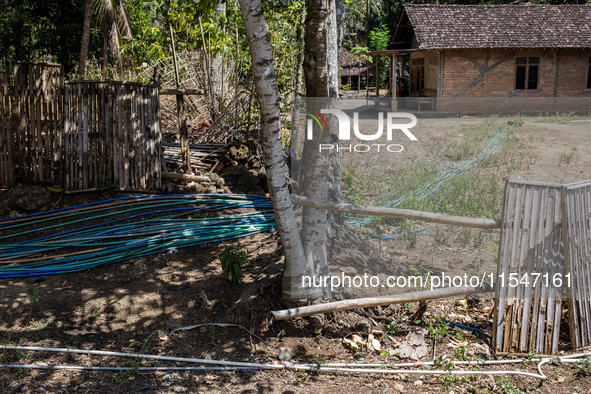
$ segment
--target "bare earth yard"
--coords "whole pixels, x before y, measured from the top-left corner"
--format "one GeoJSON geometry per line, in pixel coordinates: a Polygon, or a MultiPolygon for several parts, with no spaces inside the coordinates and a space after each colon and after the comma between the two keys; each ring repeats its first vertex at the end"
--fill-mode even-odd
{"type": "MultiPolygon", "coordinates": [[[[274,322],[269,312],[281,308],[278,302],[283,259],[278,235],[272,231],[240,240],[249,252],[250,263],[244,266],[242,284],[231,285],[217,258],[224,248],[221,243],[181,249],[176,253],[162,253],[72,274],[0,280],[0,344],[103,350],[172,356],[265,363],[276,361],[281,347],[291,347],[293,360],[302,363],[347,362],[390,363],[416,360],[395,356],[409,334],[424,335],[427,353],[420,361],[447,360],[469,357],[461,349],[475,351],[473,357],[495,358],[484,351],[490,344],[492,299],[454,299],[429,302],[424,316],[413,317],[420,305],[416,303],[326,314],[321,318],[274,322]],[[345,349],[342,338],[351,338],[355,332],[367,339],[370,329],[384,325],[390,328],[381,338],[382,352],[345,349]],[[433,338],[428,325],[439,327],[438,316],[484,330],[478,337],[469,337],[467,330],[457,333],[441,327],[441,338],[433,338]],[[252,333],[238,327],[206,326],[170,334],[173,329],[204,323],[235,323],[252,333]],[[460,351],[448,345],[461,341],[460,351]],[[87,330],[83,335],[72,334],[72,330],[87,330]]],[[[343,191],[349,200],[367,204],[384,202],[383,196],[392,190],[385,184],[396,185],[427,167],[443,172],[477,155],[500,126],[512,124],[511,135],[500,143],[499,149],[468,171],[479,175],[465,178],[459,187],[478,187],[464,203],[444,199],[458,192],[449,188],[441,198],[450,213],[499,217],[503,186],[506,179],[566,183],[591,179],[591,123],[563,123],[579,118],[467,118],[425,119],[413,130],[421,141],[387,163],[361,171],[345,155],[342,167],[355,170],[343,191]]],[[[356,392],[457,393],[501,393],[506,392],[591,393],[591,375],[572,364],[544,365],[547,381],[511,375],[446,377],[424,374],[403,375],[307,372],[288,369],[273,371],[53,371],[0,368],[0,393],[27,392],[75,393],[238,392],[246,393],[305,392],[340,393],[356,392]]],[[[494,269],[499,232],[495,230],[467,231],[457,227],[437,226],[416,233],[430,224],[420,223],[401,228],[402,236],[382,241],[367,241],[368,247],[395,265],[410,267],[420,275],[430,271],[468,272],[472,269],[494,269]]],[[[76,365],[83,366],[187,366],[191,364],[152,360],[140,362],[115,357],[0,350],[0,364],[76,365]]],[[[100,193],[65,195],[54,193],[43,209],[47,210],[111,198],[122,194],[100,193]]],[[[369,234],[385,234],[398,224],[382,220],[363,227],[358,231],[369,234]]],[[[486,366],[484,370],[518,370],[536,373],[535,361],[510,365],[486,366]]],[[[564,354],[570,354],[567,325],[562,326],[561,347],[564,354]]],[[[6,204],[8,191],[0,191],[0,204],[6,204]]]]}

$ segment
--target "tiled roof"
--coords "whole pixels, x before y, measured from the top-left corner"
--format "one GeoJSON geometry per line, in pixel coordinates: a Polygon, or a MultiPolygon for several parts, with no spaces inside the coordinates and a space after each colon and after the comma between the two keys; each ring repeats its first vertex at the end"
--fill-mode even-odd
{"type": "Polygon", "coordinates": [[[359,60],[361,56],[353,54],[346,49],[342,47],[339,57],[339,67],[341,68],[340,73],[341,76],[364,74],[366,73],[367,65],[367,60],[361,60],[361,66],[359,60]]]}
{"type": "Polygon", "coordinates": [[[504,5],[404,5],[405,11],[414,30],[419,48],[424,49],[472,48],[591,48],[591,5],[533,5],[529,3],[504,5]]]}

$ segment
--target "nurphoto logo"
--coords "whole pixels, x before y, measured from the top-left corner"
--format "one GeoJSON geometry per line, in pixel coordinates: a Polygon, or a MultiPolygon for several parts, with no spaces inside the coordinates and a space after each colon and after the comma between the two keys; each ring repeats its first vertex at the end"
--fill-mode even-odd
{"type": "MultiPolygon", "coordinates": [[[[307,139],[312,140],[314,136],[313,126],[315,121],[321,130],[328,130],[328,126],[326,121],[322,114],[331,114],[335,116],[338,122],[338,137],[340,141],[344,141],[351,140],[351,119],[344,111],[337,109],[321,109],[320,112],[310,108],[306,108],[306,115],[310,117],[307,120],[307,139]]],[[[417,119],[415,115],[409,113],[399,112],[388,112],[386,116],[386,137],[387,141],[392,141],[395,130],[399,130],[405,134],[412,142],[418,140],[409,129],[413,127],[417,124],[417,119]],[[411,122],[403,123],[394,123],[398,122],[402,119],[407,119],[411,122]]],[[[368,152],[372,150],[392,152],[395,153],[404,151],[404,147],[399,144],[389,144],[376,143],[372,144],[355,144],[342,146],[338,144],[319,144],[319,152],[332,150],[341,151],[368,152]]],[[[382,137],[384,130],[384,113],[378,113],[378,130],[372,134],[365,134],[360,131],[359,124],[359,112],[353,112],[353,132],[356,138],[363,141],[375,141],[382,137]]]]}

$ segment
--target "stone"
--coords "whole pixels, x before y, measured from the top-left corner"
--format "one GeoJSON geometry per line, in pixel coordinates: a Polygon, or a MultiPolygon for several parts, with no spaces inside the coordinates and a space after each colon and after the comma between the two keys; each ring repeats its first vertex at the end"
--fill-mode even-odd
{"type": "Polygon", "coordinates": [[[211,304],[211,302],[209,301],[207,296],[203,289],[201,290],[199,294],[199,300],[201,307],[206,308],[208,308],[211,304]]]}
{"type": "Polygon", "coordinates": [[[278,355],[279,360],[283,361],[287,361],[291,360],[292,356],[292,352],[290,348],[288,347],[281,347],[280,350],[279,357],[278,355]]]}
{"type": "Polygon", "coordinates": [[[316,328],[322,328],[324,325],[324,315],[322,314],[316,314],[318,315],[313,315],[308,317],[308,320],[311,327],[316,328]]]}
{"type": "Polygon", "coordinates": [[[51,194],[45,187],[35,186],[27,186],[19,184],[9,191],[10,196],[9,203],[18,209],[28,212],[39,210],[42,207],[49,201],[51,194]]]}
{"type": "Polygon", "coordinates": [[[479,383],[481,387],[486,388],[489,390],[491,390],[495,387],[496,383],[494,377],[490,375],[481,375],[478,380],[479,383]]]}
{"type": "Polygon", "coordinates": [[[483,358],[483,359],[487,360],[491,359],[491,353],[489,347],[483,344],[472,342],[466,346],[466,351],[465,353],[466,357],[474,358],[479,357],[483,358]]]}

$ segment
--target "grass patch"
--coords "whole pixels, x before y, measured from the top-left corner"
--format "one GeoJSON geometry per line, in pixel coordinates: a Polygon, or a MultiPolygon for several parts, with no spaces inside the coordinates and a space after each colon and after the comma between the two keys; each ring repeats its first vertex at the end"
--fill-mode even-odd
{"type": "Polygon", "coordinates": [[[540,123],[545,123],[564,124],[568,123],[572,121],[588,119],[589,118],[584,118],[573,113],[558,113],[560,114],[551,115],[547,114],[546,116],[542,117],[537,121],[540,123]]]}

